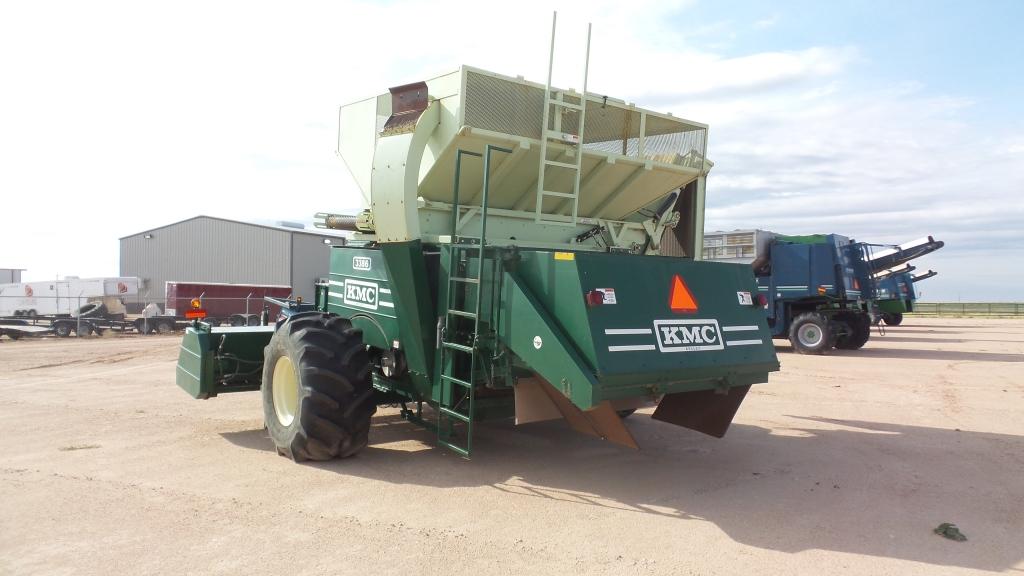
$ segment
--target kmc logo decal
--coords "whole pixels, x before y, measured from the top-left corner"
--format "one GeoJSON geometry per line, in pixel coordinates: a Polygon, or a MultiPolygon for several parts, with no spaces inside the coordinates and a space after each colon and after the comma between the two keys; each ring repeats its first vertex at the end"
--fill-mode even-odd
{"type": "Polygon", "coordinates": [[[367,271],[371,270],[371,259],[368,257],[357,257],[352,258],[352,266],[353,270],[363,271],[367,271]]]}
{"type": "Polygon", "coordinates": [[[352,306],[372,310],[377,310],[378,306],[378,297],[379,289],[377,283],[346,279],[344,290],[344,304],[352,306]]]}
{"type": "Polygon", "coordinates": [[[656,335],[659,352],[683,352],[724,349],[723,338],[716,319],[675,319],[671,320],[655,320],[653,324],[656,335]]]}

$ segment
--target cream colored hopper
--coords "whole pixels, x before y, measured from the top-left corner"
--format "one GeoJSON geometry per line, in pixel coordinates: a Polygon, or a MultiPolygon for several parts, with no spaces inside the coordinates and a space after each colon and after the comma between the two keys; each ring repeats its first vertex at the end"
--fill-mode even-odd
{"type": "MultiPolygon", "coordinates": [[[[372,208],[380,241],[404,241],[443,231],[444,217],[413,213],[417,210],[435,211],[447,205],[450,217],[456,150],[482,152],[486,143],[513,149],[513,154],[493,154],[489,205],[497,217],[535,219],[538,189],[539,157],[545,85],[464,66],[455,72],[425,81],[427,97],[420,110],[409,112],[410,85],[340,108],[338,150],[372,208]],[[402,120],[403,113],[416,125],[402,120]]],[[[706,125],[644,110],[612,98],[591,94],[587,98],[578,202],[580,227],[599,221],[638,220],[637,211],[657,204],[662,198],[704,175],[710,163],[705,163],[706,125]]],[[[547,159],[575,164],[578,113],[552,105],[548,129],[565,134],[565,138],[549,138],[547,159]]],[[[461,207],[479,205],[482,182],[482,161],[463,158],[461,207]]],[[[572,192],[574,172],[547,169],[544,190],[572,192]]],[[[539,215],[571,216],[573,199],[545,196],[539,215]]],[[[580,94],[552,88],[552,98],[579,105],[580,94]]]]}

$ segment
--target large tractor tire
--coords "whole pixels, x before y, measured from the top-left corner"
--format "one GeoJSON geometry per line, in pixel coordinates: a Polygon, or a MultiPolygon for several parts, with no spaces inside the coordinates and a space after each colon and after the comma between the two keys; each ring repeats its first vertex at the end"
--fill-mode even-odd
{"type": "Polygon", "coordinates": [[[835,348],[845,350],[854,350],[859,349],[865,345],[870,338],[871,320],[869,315],[861,313],[844,313],[836,315],[836,321],[844,324],[846,329],[845,333],[837,336],[835,343],[835,348]]]}
{"type": "Polygon", "coordinates": [[[795,351],[802,354],[823,354],[832,348],[834,344],[834,336],[828,320],[824,315],[813,312],[808,312],[798,315],[793,321],[789,330],[789,339],[795,351]]]}
{"type": "Polygon", "coordinates": [[[902,313],[882,313],[882,319],[886,325],[891,326],[897,326],[902,323],[903,315],[902,313]]]}
{"type": "Polygon", "coordinates": [[[289,457],[295,461],[314,460],[320,461],[354,455],[367,445],[371,418],[376,411],[371,380],[371,361],[362,340],[361,331],[352,327],[348,320],[316,312],[294,315],[276,331],[265,350],[262,389],[265,424],[279,454],[289,457]]]}

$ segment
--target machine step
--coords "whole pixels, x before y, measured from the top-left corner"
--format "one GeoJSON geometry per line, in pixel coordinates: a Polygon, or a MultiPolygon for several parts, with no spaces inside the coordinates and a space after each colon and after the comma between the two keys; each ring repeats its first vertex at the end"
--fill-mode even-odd
{"type": "Polygon", "coordinates": [[[440,406],[439,409],[441,413],[445,415],[455,419],[467,423],[467,424],[471,422],[471,418],[470,417],[455,410],[442,406],[440,406]]]}
{"type": "Polygon", "coordinates": [[[542,193],[543,195],[557,197],[574,199],[577,198],[577,194],[573,193],[557,192],[553,191],[543,190],[542,193]]]}
{"type": "Polygon", "coordinates": [[[462,310],[452,309],[448,309],[447,313],[453,315],[473,319],[477,319],[477,314],[473,312],[470,312],[462,310]]]}
{"type": "Polygon", "coordinates": [[[450,342],[442,342],[442,347],[462,352],[471,354],[474,352],[474,348],[470,346],[467,346],[450,342]]]}
{"type": "Polygon", "coordinates": [[[560,100],[550,99],[549,97],[548,102],[551,105],[562,107],[579,111],[583,111],[583,106],[580,104],[576,104],[560,100]]]}
{"type": "Polygon", "coordinates": [[[449,278],[450,282],[457,282],[473,284],[479,284],[479,279],[475,278],[461,277],[453,277],[455,276],[449,278]]]}
{"type": "Polygon", "coordinates": [[[546,160],[545,163],[549,166],[554,166],[574,170],[578,169],[577,163],[572,163],[562,162],[550,160],[546,160]]]}

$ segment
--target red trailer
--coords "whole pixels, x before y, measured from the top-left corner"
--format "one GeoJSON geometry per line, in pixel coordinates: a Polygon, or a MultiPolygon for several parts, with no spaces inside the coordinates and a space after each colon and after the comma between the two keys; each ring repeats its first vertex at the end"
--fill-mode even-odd
{"type": "MultiPolygon", "coordinates": [[[[290,286],[242,284],[208,283],[167,281],[165,292],[165,315],[175,317],[182,317],[189,308],[192,299],[200,298],[207,315],[208,321],[214,324],[225,323],[235,326],[259,324],[259,320],[265,304],[264,297],[288,298],[293,292],[290,286]]],[[[279,311],[278,307],[271,306],[270,317],[275,319],[279,311]]]]}

